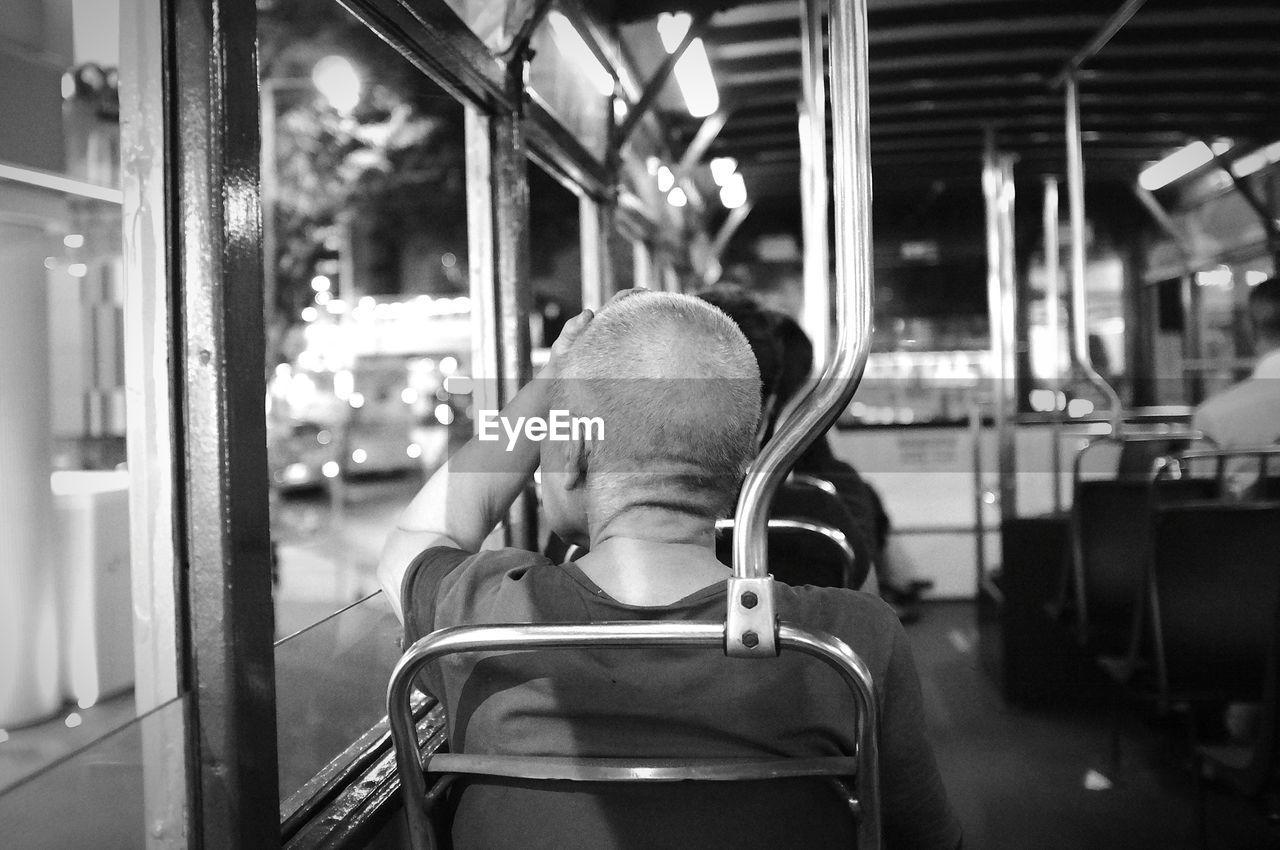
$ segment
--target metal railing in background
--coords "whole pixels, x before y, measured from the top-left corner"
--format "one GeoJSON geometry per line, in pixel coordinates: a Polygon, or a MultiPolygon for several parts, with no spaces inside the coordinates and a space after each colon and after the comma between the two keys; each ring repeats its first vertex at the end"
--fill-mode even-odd
{"type": "Polygon", "coordinates": [[[801,205],[803,240],[803,324],[812,341],[816,369],[824,368],[829,356],[830,328],[830,290],[828,236],[828,169],[826,153],[826,91],[823,70],[823,18],[829,8],[829,0],[801,0],[804,24],[801,28],[801,51],[803,98],[799,119],[801,170],[801,205]]]}
{"type": "Polygon", "coordinates": [[[993,370],[992,374],[993,390],[992,394],[993,420],[997,443],[996,453],[999,482],[999,508],[1002,519],[1015,516],[1017,491],[1014,422],[1016,411],[1015,384],[1016,368],[1015,335],[1016,307],[1013,218],[1015,193],[1012,155],[998,153],[993,131],[988,129],[984,148],[982,181],[985,203],[986,246],[988,261],[987,288],[993,370]]]}
{"type": "Polygon", "coordinates": [[[1058,237],[1059,215],[1059,186],[1057,176],[1049,175],[1044,178],[1043,226],[1045,269],[1046,281],[1045,285],[1046,323],[1051,354],[1051,369],[1050,386],[1053,396],[1051,447],[1051,467],[1053,478],[1053,509],[1056,514],[1062,512],[1061,475],[1061,442],[1066,403],[1061,360],[1061,283],[1059,264],[1060,245],[1058,237]]]}
{"type": "Polygon", "coordinates": [[[1108,405],[1109,420],[1113,433],[1120,433],[1123,423],[1122,403],[1116,391],[1093,366],[1088,343],[1088,315],[1087,308],[1084,191],[1084,167],[1077,77],[1070,73],[1065,80],[1065,118],[1066,128],[1068,196],[1070,223],[1072,360],[1085,378],[1104,396],[1108,405]]]}

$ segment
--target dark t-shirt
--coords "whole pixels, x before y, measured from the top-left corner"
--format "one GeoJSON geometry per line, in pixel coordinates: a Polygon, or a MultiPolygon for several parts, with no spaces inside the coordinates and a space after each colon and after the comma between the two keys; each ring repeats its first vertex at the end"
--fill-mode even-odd
{"type": "MultiPolygon", "coordinates": [[[[455,654],[426,669],[425,684],[447,706],[452,748],[459,752],[541,756],[624,757],[831,756],[855,753],[854,698],[837,674],[819,660],[788,652],[775,659],[732,659],[700,649],[618,650],[455,654]]],[[[950,809],[924,729],[920,689],[905,635],[894,613],[876,597],[847,589],[776,586],[776,609],[781,619],[840,637],[857,652],[872,674],[880,713],[881,808],[886,844],[890,848],[955,848],[960,828],[950,809]]],[[[408,570],[403,587],[406,637],[412,641],[436,629],[463,624],[651,620],[724,620],[726,585],[717,583],[664,607],[633,606],[612,599],[573,564],[555,565],[540,555],[513,549],[475,553],[440,546],[420,553],[408,570]]]]}

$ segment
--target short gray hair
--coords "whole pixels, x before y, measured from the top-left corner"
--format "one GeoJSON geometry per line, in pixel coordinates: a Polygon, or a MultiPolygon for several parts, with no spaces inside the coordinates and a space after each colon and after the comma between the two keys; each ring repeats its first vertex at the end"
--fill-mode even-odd
{"type": "Polygon", "coordinates": [[[603,509],[612,516],[630,507],[647,505],[714,517],[727,514],[756,451],[755,435],[761,406],[759,371],[747,339],[724,312],[694,297],[670,293],[638,292],[612,304],[598,315],[566,355],[552,392],[553,407],[568,409],[573,416],[600,417],[604,423],[603,439],[587,444],[587,486],[603,509]]]}

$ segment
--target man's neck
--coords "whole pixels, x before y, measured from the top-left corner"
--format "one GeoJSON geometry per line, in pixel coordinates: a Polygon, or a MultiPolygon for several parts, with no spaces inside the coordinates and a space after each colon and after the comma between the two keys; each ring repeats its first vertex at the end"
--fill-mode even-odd
{"type": "Polygon", "coordinates": [[[591,551],[575,563],[594,582],[613,598],[627,604],[646,606],[668,605],[714,583],[728,579],[730,571],[715,559],[714,525],[706,518],[661,509],[646,508],[622,513],[592,532],[591,551]]]}

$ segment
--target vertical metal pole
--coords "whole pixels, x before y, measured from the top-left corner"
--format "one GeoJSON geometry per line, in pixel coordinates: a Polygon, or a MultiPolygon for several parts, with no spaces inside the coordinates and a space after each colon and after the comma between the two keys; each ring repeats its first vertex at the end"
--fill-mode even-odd
{"type": "MultiPolygon", "coordinates": [[[[126,0],[121,5],[121,42],[120,91],[123,209],[124,354],[135,682],[134,697],[138,713],[145,713],[177,697],[184,687],[179,612],[179,584],[175,555],[175,406],[171,368],[176,356],[172,335],[171,257],[166,251],[166,119],[164,85],[163,13],[149,0],[126,0]]],[[[162,712],[174,716],[158,730],[150,722],[142,725],[144,807],[149,850],[176,850],[188,846],[187,823],[187,733],[185,712],[162,712]]]]}
{"type": "Polygon", "coordinates": [[[1002,519],[1016,516],[1015,437],[1012,427],[1014,377],[1013,366],[1013,252],[1012,239],[1013,189],[1011,159],[997,154],[993,132],[988,130],[985,141],[982,178],[985,206],[986,243],[988,262],[987,289],[991,345],[993,389],[993,423],[997,440],[997,467],[999,478],[999,506],[1002,519]]]}
{"type": "MultiPolygon", "coordinates": [[[[527,171],[522,112],[486,116],[469,106],[466,112],[469,246],[473,305],[473,325],[479,332],[477,348],[473,352],[473,371],[479,379],[474,404],[485,409],[500,409],[532,378],[531,359],[528,217],[529,213],[527,171]]],[[[503,529],[505,545],[537,550],[536,503],[530,487],[513,505],[503,529]]],[[[526,60],[521,51],[508,65],[508,84],[513,103],[523,103],[526,60]]]]}
{"type": "MultiPolygon", "coordinates": [[[[612,216],[610,206],[584,194],[579,201],[580,244],[581,254],[581,291],[583,308],[598,310],[608,299],[614,290],[610,252],[611,244],[612,216]]],[[[637,281],[636,286],[644,285],[637,281]]]]}
{"type": "Polygon", "coordinates": [[[1016,345],[1015,332],[1017,320],[1015,238],[1014,223],[1015,185],[1013,173],[1014,156],[1004,155],[999,158],[1000,186],[998,217],[1000,244],[1000,271],[1001,351],[1003,360],[1000,370],[1002,375],[1000,403],[1005,411],[1006,426],[1001,433],[998,449],[1001,474],[1000,487],[1000,502],[1002,519],[1017,516],[1017,493],[1016,424],[1017,404],[1016,345]]]}
{"type": "Polygon", "coordinates": [[[1059,186],[1057,176],[1045,176],[1044,181],[1043,228],[1046,291],[1045,298],[1045,312],[1051,358],[1050,387],[1053,393],[1051,444],[1052,457],[1051,462],[1053,489],[1053,509],[1056,514],[1062,511],[1062,488],[1061,447],[1064,407],[1064,395],[1061,356],[1061,282],[1059,264],[1060,249],[1058,236],[1059,218],[1059,186]]]}
{"type": "Polygon", "coordinates": [[[191,844],[206,847],[263,847],[278,845],[279,812],[270,540],[266,467],[262,229],[258,173],[260,165],[255,3],[251,0],[172,0],[167,35],[167,101],[180,111],[170,123],[173,183],[168,207],[177,296],[183,314],[175,335],[175,369],[183,385],[178,397],[184,406],[177,456],[183,459],[179,524],[184,530],[189,647],[188,676],[192,697],[194,777],[191,844]]]}
{"type": "Polygon", "coordinates": [[[977,576],[975,591],[975,599],[980,597],[986,576],[987,568],[985,548],[985,525],[983,473],[982,430],[981,406],[975,399],[969,406],[969,428],[972,445],[973,493],[974,521],[976,542],[975,553],[975,560],[977,576]]]}
{"type": "Polygon", "coordinates": [[[1073,332],[1073,359],[1089,382],[1102,394],[1107,403],[1112,434],[1120,435],[1123,413],[1120,400],[1115,390],[1093,367],[1088,345],[1088,314],[1087,310],[1084,194],[1084,167],[1078,96],[1078,79],[1072,74],[1066,78],[1065,97],[1068,196],[1071,236],[1071,277],[1072,295],[1071,324],[1073,332]]]}
{"type": "Polygon", "coordinates": [[[276,205],[279,191],[277,161],[277,87],[271,79],[262,81],[260,88],[260,169],[262,217],[263,293],[264,324],[268,338],[267,357],[274,357],[276,349],[276,319],[278,244],[276,205]]]}
{"type": "MultiPolygon", "coordinates": [[[[774,634],[763,634],[774,627],[767,619],[772,602],[749,615],[760,628],[741,633],[733,628],[741,619],[734,592],[739,587],[768,581],[766,535],[767,509],[779,483],[806,447],[838,418],[853,395],[862,376],[870,348],[873,298],[871,268],[871,193],[866,0],[834,0],[830,18],[833,103],[837,292],[837,341],[834,354],[819,382],[812,388],[750,468],[739,498],[733,550],[734,577],[730,585],[726,652],[733,656],[767,656],[775,653],[774,634]],[[746,645],[743,635],[759,636],[759,642],[746,645]]],[[[878,845],[880,813],[871,806],[865,813],[860,835],[878,845]]],[[[870,765],[872,778],[877,767],[870,765]]]]}
{"type": "Polygon", "coordinates": [[[653,263],[650,245],[645,240],[637,239],[632,242],[633,254],[633,283],[634,287],[653,288],[653,263]]]}
{"type": "Polygon", "coordinates": [[[828,248],[828,185],[826,153],[826,93],[823,56],[823,15],[829,7],[829,0],[801,0],[803,15],[801,55],[803,94],[799,122],[801,169],[801,203],[803,238],[803,324],[813,343],[815,370],[820,371],[827,361],[830,335],[830,282],[828,248]]]}
{"type": "Polygon", "coordinates": [[[1202,293],[1196,282],[1194,273],[1188,270],[1182,277],[1180,286],[1183,309],[1184,357],[1194,363],[1194,367],[1189,370],[1189,400],[1192,405],[1197,405],[1205,399],[1205,380],[1203,338],[1202,293]]]}

